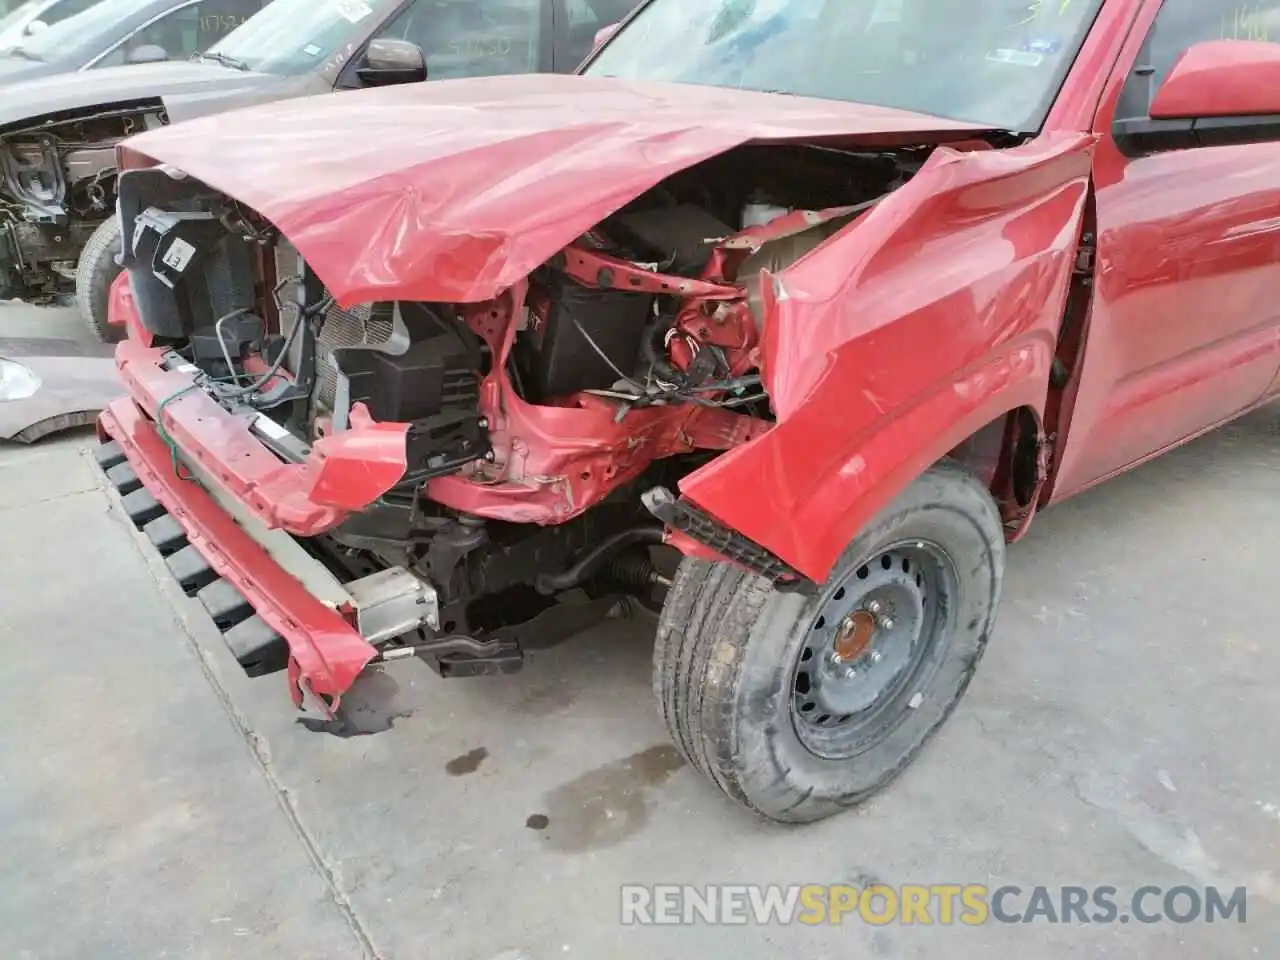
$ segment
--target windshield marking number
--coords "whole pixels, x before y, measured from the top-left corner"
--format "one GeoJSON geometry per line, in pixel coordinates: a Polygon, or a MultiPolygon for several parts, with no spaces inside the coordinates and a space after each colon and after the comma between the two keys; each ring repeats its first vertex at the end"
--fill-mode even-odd
{"type": "Polygon", "coordinates": [[[248,17],[233,15],[206,15],[201,17],[200,28],[204,33],[230,33],[247,22],[248,17]]]}

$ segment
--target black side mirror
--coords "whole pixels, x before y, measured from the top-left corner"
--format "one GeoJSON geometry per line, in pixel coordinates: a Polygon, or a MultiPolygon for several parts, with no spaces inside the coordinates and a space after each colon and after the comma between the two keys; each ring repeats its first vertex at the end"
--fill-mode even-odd
{"type": "Polygon", "coordinates": [[[143,44],[129,51],[126,57],[126,63],[132,65],[150,63],[165,62],[170,58],[164,47],[154,44],[143,44]]]}
{"type": "Polygon", "coordinates": [[[383,38],[371,41],[362,62],[355,72],[361,81],[371,86],[392,85],[420,82],[427,80],[427,68],[423,52],[419,46],[409,41],[383,38]]]}

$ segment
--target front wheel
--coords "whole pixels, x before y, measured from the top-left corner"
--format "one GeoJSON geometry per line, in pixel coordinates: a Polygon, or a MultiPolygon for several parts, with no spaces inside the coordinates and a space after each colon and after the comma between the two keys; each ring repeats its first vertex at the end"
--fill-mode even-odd
{"type": "Polygon", "coordinates": [[[729,564],[684,560],[659,620],[653,685],[669,730],[679,750],[729,797],[773,820],[798,823],[821,819],[867,799],[905,769],[958,703],[979,663],[996,615],[1005,558],[1003,527],[989,492],[966,470],[944,461],[917,480],[849,545],[813,597],[776,591],[768,582],[729,564]]]}
{"type": "Polygon", "coordinates": [[[108,324],[108,309],[111,287],[123,269],[116,261],[123,251],[123,245],[118,217],[112,217],[99,225],[83,249],[77,266],[76,285],[76,297],[79,310],[90,332],[102,343],[115,343],[125,338],[123,329],[108,324]]]}

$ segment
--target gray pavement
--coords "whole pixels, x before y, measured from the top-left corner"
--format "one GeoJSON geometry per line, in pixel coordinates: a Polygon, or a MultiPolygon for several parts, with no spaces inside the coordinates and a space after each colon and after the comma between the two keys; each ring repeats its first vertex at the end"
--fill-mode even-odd
{"type": "MultiPolygon", "coordinates": [[[[561,648],[536,655],[522,675],[445,683],[415,662],[368,677],[354,696],[372,725],[393,714],[389,731],[341,739],[299,725],[280,677],[247,680],[192,603],[167,582],[93,472],[85,436],[0,452],[0,958],[284,957],[497,960],[565,958],[995,958],[1280,956],[1280,756],[1277,752],[1280,594],[1271,578],[1280,566],[1280,409],[1260,413],[1041,516],[1027,539],[1013,548],[1001,624],[969,695],[939,737],[893,787],[858,812],[799,830],[762,824],[722,800],[671,752],[649,693],[650,624],[616,621],[561,648]],[[621,927],[619,883],[871,883],[1063,884],[1248,886],[1248,923],[933,926],[621,927]]],[[[40,314],[0,303],[0,324],[38,322],[40,314]]]]}

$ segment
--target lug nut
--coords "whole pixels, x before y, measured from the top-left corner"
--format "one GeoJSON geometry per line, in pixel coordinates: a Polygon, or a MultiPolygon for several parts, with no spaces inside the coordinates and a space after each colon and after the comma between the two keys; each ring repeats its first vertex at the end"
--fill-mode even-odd
{"type": "Polygon", "coordinates": [[[870,659],[872,663],[879,663],[883,658],[883,654],[879,651],[872,651],[870,654],[870,659]]]}
{"type": "Polygon", "coordinates": [[[875,614],[879,614],[882,609],[881,603],[877,600],[872,600],[867,605],[868,612],[875,614]]]}
{"type": "Polygon", "coordinates": [[[879,620],[879,627],[885,630],[892,630],[895,625],[895,621],[890,617],[885,617],[879,620]]]}

